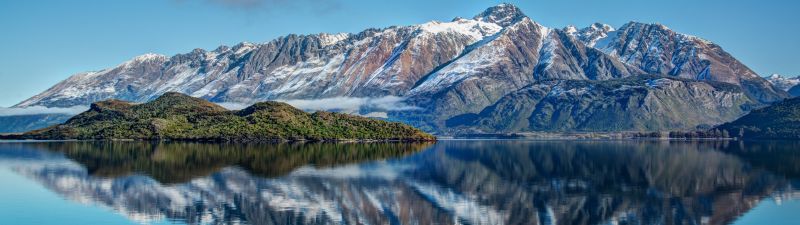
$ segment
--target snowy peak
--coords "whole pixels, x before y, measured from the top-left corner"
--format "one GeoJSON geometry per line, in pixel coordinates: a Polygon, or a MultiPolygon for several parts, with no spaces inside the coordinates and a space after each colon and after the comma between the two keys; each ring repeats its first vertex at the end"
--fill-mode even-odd
{"type": "Polygon", "coordinates": [[[419,25],[418,28],[425,33],[435,34],[444,33],[459,33],[471,37],[474,41],[481,40],[484,36],[492,35],[500,31],[503,28],[496,24],[474,20],[460,19],[450,22],[443,22],[433,21],[419,25]]]}
{"type": "Polygon", "coordinates": [[[148,53],[141,55],[133,58],[125,63],[126,65],[130,64],[145,63],[149,63],[151,62],[156,63],[160,63],[165,61],[169,58],[167,56],[158,54],[151,53],[148,53]]]}
{"type": "Polygon", "coordinates": [[[620,32],[625,30],[629,31],[656,30],[654,31],[668,32],[675,33],[672,29],[662,24],[658,23],[647,23],[635,21],[630,21],[619,28],[620,32]]]}
{"type": "Polygon", "coordinates": [[[679,33],[664,25],[659,23],[645,23],[632,21],[627,23],[620,27],[619,32],[628,35],[648,35],[652,36],[659,35],[663,36],[674,37],[680,41],[689,41],[709,45],[714,44],[709,41],[695,36],[679,33]]]}
{"type": "Polygon", "coordinates": [[[629,38],[648,38],[671,37],[678,35],[678,34],[667,27],[661,24],[655,23],[645,23],[632,21],[623,25],[617,30],[620,38],[626,37],[629,38]]]}
{"type": "Polygon", "coordinates": [[[594,47],[599,40],[607,37],[609,33],[615,31],[613,27],[609,25],[600,23],[595,23],[587,27],[579,29],[576,27],[571,25],[564,28],[561,30],[570,35],[582,42],[586,45],[590,47],[594,47]]]}
{"type": "Polygon", "coordinates": [[[595,23],[590,26],[590,27],[584,29],[597,30],[598,30],[606,32],[614,31],[615,29],[611,26],[607,24],[597,23],[595,23]]]}
{"type": "Polygon", "coordinates": [[[788,91],[799,84],[800,84],[800,76],[796,77],[786,77],[779,74],[772,74],[772,75],[766,78],[769,82],[773,84],[775,87],[785,91],[788,91]]]}
{"type": "Polygon", "coordinates": [[[522,11],[514,5],[505,3],[489,8],[474,17],[475,20],[498,24],[499,25],[505,27],[520,21],[526,17],[522,11]]]}
{"type": "Polygon", "coordinates": [[[170,58],[166,56],[158,54],[151,53],[148,53],[138,56],[135,57],[130,60],[125,62],[119,66],[124,68],[129,67],[133,67],[145,65],[159,65],[165,62],[170,58]]]}
{"type": "Polygon", "coordinates": [[[565,31],[564,32],[570,35],[574,35],[573,36],[578,34],[578,28],[576,26],[572,25],[569,25],[561,30],[565,31]]]}
{"type": "Polygon", "coordinates": [[[318,35],[320,39],[320,44],[323,46],[327,46],[335,44],[340,42],[350,37],[351,34],[347,33],[342,33],[332,34],[322,33],[318,35]]]}

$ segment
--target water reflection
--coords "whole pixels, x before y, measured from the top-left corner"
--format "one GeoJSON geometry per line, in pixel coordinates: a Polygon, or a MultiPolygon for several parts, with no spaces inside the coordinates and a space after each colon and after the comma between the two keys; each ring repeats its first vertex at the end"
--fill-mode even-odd
{"type": "Polygon", "coordinates": [[[506,141],[443,141],[435,144],[307,144],[251,145],[127,142],[9,143],[0,145],[0,159],[15,160],[41,158],[41,161],[59,161],[51,155],[61,155],[78,164],[60,163],[28,163],[15,165],[15,171],[33,179],[69,199],[108,206],[138,222],[168,219],[188,223],[313,224],[569,224],[730,224],[768,195],[779,199],[797,196],[800,154],[797,142],[624,142],[506,141]]]}

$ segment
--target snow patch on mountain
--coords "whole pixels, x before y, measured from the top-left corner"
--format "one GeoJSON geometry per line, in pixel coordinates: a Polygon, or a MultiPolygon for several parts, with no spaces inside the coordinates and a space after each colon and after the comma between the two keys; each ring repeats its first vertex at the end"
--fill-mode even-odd
{"type": "Polygon", "coordinates": [[[274,96],[282,94],[291,93],[312,84],[323,80],[333,74],[338,72],[345,58],[344,54],[339,54],[326,61],[319,58],[315,58],[298,64],[282,66],[272,71],[275,77],[271,77],[264,80],[264,84],[275,84],[279,86],[267,93],[274,96]]]}
{"type": "Polygon", "coordinates": [[[539,60],[538,65],[544,65],[546,70],[550,68],[553,63],[556,56],[555,52],[557,48],[557,43],[551,35],[552,30],[548,28],[542,26],[539,31],[540,35],[540,40],[543,40],[539,52],[540,56],[539,60]]]}
{"type": "Polygon", "coordinates": [[[481,69],[489,67],[505,59],[505,51],[499,47],[494,47],[493,37],[487,37],[483,42],[489,42],[484,44],[476,49],[469,52],[457,60],[431,75],[421,84],[409,92],[410,95],[421,93],[434,93],[453,84],[461,81],[473,75],[478,73],[481,69]]]}

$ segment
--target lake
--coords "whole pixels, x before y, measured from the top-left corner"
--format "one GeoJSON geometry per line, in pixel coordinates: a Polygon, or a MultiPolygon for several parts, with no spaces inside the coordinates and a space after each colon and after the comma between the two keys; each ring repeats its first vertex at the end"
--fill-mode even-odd
{"type": "Polygon", "coordinates": [[[780,224],[800,224],[800,142],[678,141],[544,141],[522,140],[444,140],[436,143],[376,143],[230,144],[131,142],[0,142],[0,224],[391,224],[780,224]]]}

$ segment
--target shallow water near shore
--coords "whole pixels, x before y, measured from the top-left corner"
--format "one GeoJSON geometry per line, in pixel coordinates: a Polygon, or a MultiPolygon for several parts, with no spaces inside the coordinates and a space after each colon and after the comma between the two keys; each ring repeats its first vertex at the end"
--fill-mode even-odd
{"type": "Polygon", "coordinates": [[[0,142],[0,224],[347,224],[799,224],[800,208],[800,142],[780,141],[747,142],[731,141],[639,141],[444,140],[434,143],[322,143],[228,144],[120,141],[112,142],[0,142]]]}

